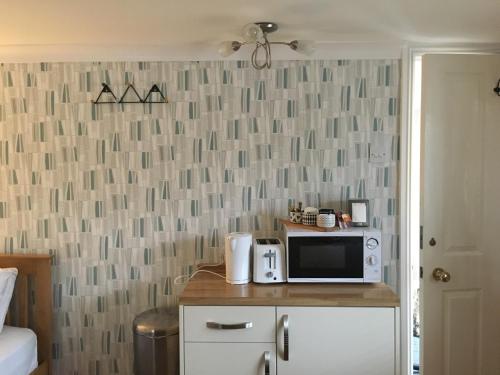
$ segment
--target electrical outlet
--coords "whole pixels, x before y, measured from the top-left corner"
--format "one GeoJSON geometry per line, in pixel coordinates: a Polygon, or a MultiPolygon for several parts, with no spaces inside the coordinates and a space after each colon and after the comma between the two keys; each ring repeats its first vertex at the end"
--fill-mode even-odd
{"type": "Polygon", "coordinates": [[[369,162],[374,163],[382,163],[385,161],[387,153],[383,147],[378,147],[374,145],[371,145],[369,153],[369,162]]]}
{"type": "Polygon", "coordinates": [[[379,162],[384,161],[386,154],[385,152],[379,153],[371,152],[370,155],[370,161],[373,162],[379,162]]]}

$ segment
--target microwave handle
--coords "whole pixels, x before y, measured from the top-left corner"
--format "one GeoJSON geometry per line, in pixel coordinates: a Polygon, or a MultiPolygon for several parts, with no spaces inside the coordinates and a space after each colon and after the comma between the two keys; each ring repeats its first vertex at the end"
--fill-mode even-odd
{"type": "Polygon", "coordinates": [[[283,322],[284,342],[284,350],[283,354],[284,358],[284,361],[289,361],[289,343],[290,345],[289,338],[289,319],[288,315],[284,315],[283,318],[283,322]]]}

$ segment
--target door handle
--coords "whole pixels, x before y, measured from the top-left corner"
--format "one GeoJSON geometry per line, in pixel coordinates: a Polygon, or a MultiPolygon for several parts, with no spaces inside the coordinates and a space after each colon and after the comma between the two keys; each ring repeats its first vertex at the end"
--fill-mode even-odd
{"type": "Polygon", "coordinates": [[[266,375],[270,375],[270,353],[269,351],[265,351],[264,354],[264,374],[266,375]]]}
{"type": "Polygon", "coordinates": [[[437,281],[448,282],[450,281],[451,277],[450,273],[441,268],[438,267],[434,269],[432,273],[433,279],[437,281]]]}
{"type": "Polygon", "coordinates": [[[244,322],[240,323],[228,324],[213,322],[206,322],[206,327],[212,329],[228,330],[243,329],[252,328],[254,323],[250,322],[244,322]]]}
{"type": "Polygon", "coordinates": [[[284,359],[285,361],[289,361],[289,319],[288,315],[284,315],[283,318],[284,339],[284,359]]]}

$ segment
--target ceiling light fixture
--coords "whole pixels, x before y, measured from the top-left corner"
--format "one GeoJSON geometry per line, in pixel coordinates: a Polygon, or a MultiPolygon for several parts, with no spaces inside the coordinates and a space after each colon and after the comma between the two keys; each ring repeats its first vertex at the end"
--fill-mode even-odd
{"type": "Polygon", "coordinates": [[[252,67],[259,70],[271,67],[271,45],[275,44],[286,45],[296,52],[308,55],[314,54],[314,42],[303,40],[294,40],[290,42],[269,42],[267,35],[278,30],[278,24],[271,22],[257,22],[245,25],[242,30],[242,34],[244,41],[226,41],[221,43],[218,51],[223,57],[227,57],[239,50],[243,45],[255,43],[255,48],[252,53],[251,58],[252,67]],[[263,52],[264,55],[262,60],[259,59],[259,52],[263,52]]]}

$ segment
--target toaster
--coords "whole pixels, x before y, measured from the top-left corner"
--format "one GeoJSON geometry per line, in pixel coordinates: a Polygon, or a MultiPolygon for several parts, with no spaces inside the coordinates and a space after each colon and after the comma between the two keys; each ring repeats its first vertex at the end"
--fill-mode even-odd
{"type": "Polygon", "coordinates": [[[253,281],[257,283],[277,283],[286,282],[286,274],[285,268],[286,264],[285,257],[285,248],[283,242],[278,238],[255,238],[253,242],[253,281]]]}

